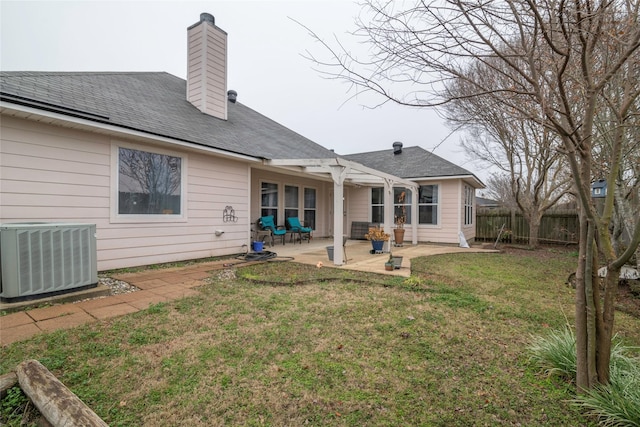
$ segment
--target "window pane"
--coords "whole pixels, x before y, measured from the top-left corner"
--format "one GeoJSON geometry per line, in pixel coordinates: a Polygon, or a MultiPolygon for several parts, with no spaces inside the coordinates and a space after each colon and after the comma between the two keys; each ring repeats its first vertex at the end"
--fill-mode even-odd
{"type": "Polygon", "coordinates": [[[384,189],[381,187],[371,188],[372,201],[370,202],[373,204],[383,204],[384,202],[384,189]]]}
{"type": "Polygon", "coordinates": [[[261,210],[261,216],[267,216],[271,215],[274,217],[274,221],[277,221],[277,208],[264,208],[262,209],[261,210]]]}
{"type": "Polygon", "coordinates": [[[285,220],[286,218],[295,217],[299,217],[298,210],[299,209],[285,209],[285,220]]]}
{"type": "Polygon", "coordinates": [[[437,206],[431,206],[425,205],[427,206],[419,206],[419,224],[428,224],[437,225],[437,206]]]}
{"type": "Polygon", "coordinates": [[[424,186],[420,186],[419,193],[419,203],[423,204],[424,203],[438,203],[437,186],[433,185],[426,185],[424,186]]]}
{"type": "Polygon", "coordinates": [[[410,206],[405,206],[404,212],[403,213],[402,206],[400,205],[394,207],[394,219],[401,217],[404,213],[405,219],[405,224],[411,224],[411,210],[410,206]]]}
{"type": "Polygon", "coordinates": [[[316,190],[311,188],[305,188],[304,191],[304,208],[307,209],[315,209],[316,207],[316,190]]]}
{"type": "Polygon", "coordinates": [[[261,196],[261,207],[277,207],[278,197],[278,193],[277,184],[269,183],[262,183],[261,196]]]}
{"type": "Polygon", "coordinates": [[[370,220],[374,223],[384,223],[384,211],[383,206],[372,206],[372,220],[370,220]]]}
{"type": "Polygon", "coordinates": [[[316,228],[316,190],[312,188],[304,188],[304,226],[314,229],[316,228]]]}
{"type": "Polygon", "coordinates": [[[118,187],[119,197],[118,214],[168,214],[177,215],[181,214],[181,158],[177,157],[130,149],[120,147],[119,152],[119,168],[118,187]]]}
{"type": "Polygon", "coordinates": [[[314,210],[305,210],[304,213],[304,225],[305,227],[309,227],[315,230],[315,219],[316,211],[314,210]]]}
{"type": "Polygon", "coordinates": [[[288,208],[297,208],[298,206],[298,187],[296,186],[285,186],[285,207],[288,208]]]}

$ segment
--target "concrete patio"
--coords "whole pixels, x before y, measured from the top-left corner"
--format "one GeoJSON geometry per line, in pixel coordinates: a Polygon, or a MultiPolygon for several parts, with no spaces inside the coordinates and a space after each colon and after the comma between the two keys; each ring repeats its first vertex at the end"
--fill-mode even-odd
{"type": "MultiPolygon", "coordinates": [[[[39,333],[69,328],[143,310],[156,303],[165,302],[197,294],[197,289],[213,271],[226,269],[244,263],[239,259],[226,259],[184,266],[162,269],[151,269],[138,272],[114,274],[113,277],[136,286],[139,290],[131,293],[115,295],[109,295],[109,289],[102,285],[92,289],[21,303],[0,303],[0,309],[11,313],[0,317],[0,346],[27,339],[39,333]]],[[[371,254],[371,243],[367,241],[348,241],[346,247],[347,263],[337,268],[409,277],[411,272],[410,266],[412,258],[446,253],[497,252],[480,248],[462,248],[451,246],[421,245],[406,245],[402,247],[393,247],[393,254],[403,257],[402,268],[385,272],[384,265],[389,253],[371,254]]],[[[313,239],[302,243],[268,246],[264,250],[276,253],[278,259],[290,259],[296,262],[313,265],[322,262],[323,268],[335,266],[328,258],[326,247],[332,244],[332,239],[313,239]]]]}

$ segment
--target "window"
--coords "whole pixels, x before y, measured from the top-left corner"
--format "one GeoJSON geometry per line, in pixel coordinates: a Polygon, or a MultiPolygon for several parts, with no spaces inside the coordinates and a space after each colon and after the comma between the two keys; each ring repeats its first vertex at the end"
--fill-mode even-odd
{"type": "Polygon", "coordinates": [[[398,223],[398,218],[404,217],[404,224],[411,224],[411,215],[412,193],[408,189],[401,187],[394,187],[394,223],[398,223]]]}
{"type": "Polygon", "coordinates": [[[419,224],[436,225],[438,224],[438,205],[439,201],[438,194],[439,189],[438,185],[424,185],[419,188],[418,212],[419,218],[419,224]]]}
{"type": "Polygon", "coordinates": [[[371,189],[371,223],[384,223],[384,187],[376,187],[371,189]]]}
{"type": "Polygon", "coordinates": [[[299,190],[297,186],[293,186],[285,185],[285,203],[284,207],[285,211],[285,219],[291,217],[299,217],[299,190]]]}
{"type": "Polygon", "coordinates": [[[274,222],[278,223],[277,222],[278,218],[278,184],[263,182],[261,185],[261,216],[274,215],[274,222]]]}
{"type": "Polygon", "coordinates": [[[182,158],[180,157],[137,150],[118,146],[118,205],[117,212],[121,215],[182,215],[182,158]]]}
{"type": "Polygon", "coordinates": [[[475,197],[474,189],[469,186],[465,185],[464,188],[464,225],[473,225],[473,204],[475,197]]]}
{"type": "Polygon", "coordinates": [[[316,228],[316,190],[312,188],[304,188],[304,226],[314,229],[316,228]]]}

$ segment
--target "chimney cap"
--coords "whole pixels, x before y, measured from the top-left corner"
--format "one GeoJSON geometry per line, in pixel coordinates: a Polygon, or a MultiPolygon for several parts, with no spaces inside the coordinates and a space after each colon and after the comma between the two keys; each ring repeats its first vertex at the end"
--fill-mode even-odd
{"type": "Polygon", "coordinates": [[[209,22],[214,25],[215,25],[215,20],[214,16],[208,13],[201,13],[200,16],[200,22],[209,22]]]}
{"type": "Polygon", "coordinates": [[[228,90],[227,94],[229,102],[235,103],[237,99],[237,95],[238,95],[237,91],[233,90],[228,90]]]}
{"type": "Polygon", "coordinates": [[[393,148],[394,152],[393,150],[394,155],[402,153],[402,151],[403,143],[398,141],[397,141],[392,144],[393,148]]]}

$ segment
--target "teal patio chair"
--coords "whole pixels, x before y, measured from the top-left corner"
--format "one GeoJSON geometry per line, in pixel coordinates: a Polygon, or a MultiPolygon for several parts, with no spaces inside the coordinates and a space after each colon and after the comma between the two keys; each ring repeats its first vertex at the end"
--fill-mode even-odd
{"type": "Polygon", "coordinates": [[[273,215],[268,215],[270,216],[265,216],[260,218],[259,223],[263,230],[269,230],[271,233],[271,241],[272,247],[275,238],[281,238],[284,246],[285,242],[285,238],[287,231],[283,226],[276,226],[275,224],[273,215]]]}
{"type": "Polygon", "coordinates": [[[304,237],[308,242],[310,242],[312,229],[309,227],[304,227],[300,221],[298,217],[290,217],[286,220],[288,228],[291,233],[291,238],[293,239],[296,233],[301,243],[304,237]]]}

